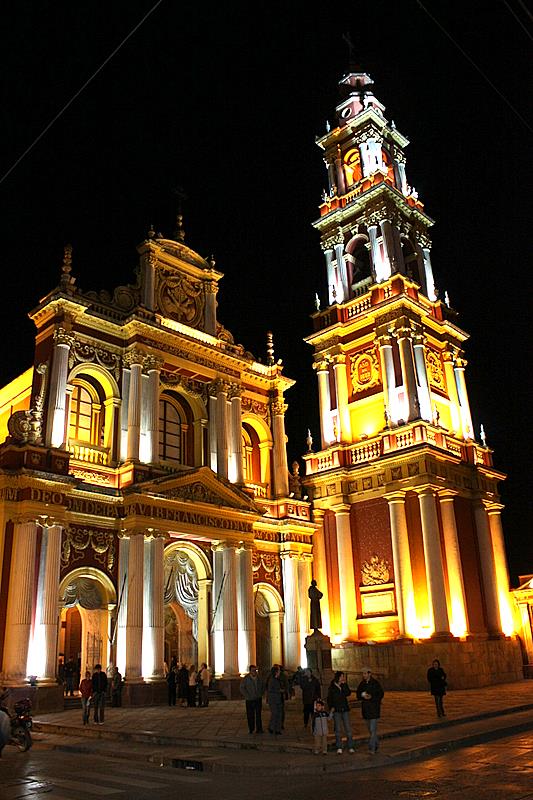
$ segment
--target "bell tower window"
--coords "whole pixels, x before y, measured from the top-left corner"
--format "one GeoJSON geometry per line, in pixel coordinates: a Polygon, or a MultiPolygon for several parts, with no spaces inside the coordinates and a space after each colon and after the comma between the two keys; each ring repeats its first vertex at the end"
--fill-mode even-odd
{"type": "Polygon", "coordinates": [[[346,153],[344,160],[344,167],[346,186],[349,187],[357,183],[362,177],[362,170],[359,150],[355,148],[346,153]]]}
{"type": "Polygon", "coordinates": [[[176,396],[165,395],[160,398],[159,405],[159,456],[161,461],[181,464],[185,465],[193,463],[192,459],[190,435],[192,421],[189,417],[187,410],[176,396]]]}

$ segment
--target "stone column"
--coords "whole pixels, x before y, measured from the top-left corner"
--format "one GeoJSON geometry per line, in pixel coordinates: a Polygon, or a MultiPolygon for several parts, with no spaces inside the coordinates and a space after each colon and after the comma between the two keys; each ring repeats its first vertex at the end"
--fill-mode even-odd
{"type": "Polygon", "coordinates": [[[333,250],[329,248],[324,251],[325,255],[327,273],[328,289],[328,302],[330,306],[336,301],[336,296],[338,291],[334,269],[333,264],[333,250]]]}
{"type": "Polygon", "coordinates": [[[319,409],[321,425],[321,445],[322,449],[328,447],[334,440],[331,412],[331,402],[329,384],[329,366],[327,361],[323,360],[313,365],[317,373],[319,394],[319,409]]]}
{"type": "Polygon", "coordinates": [[[339,588],[342,632],[343,640],[357,640],[357,609],[352,540],[349,506],[334,507],[336,523],[339,588]]]}
{"type": "Polygon", "coordinates": [[[389,220],[382,220],[380,224],[383,240],[384,248],[386,255],[386,261],[388,265],[388,269],[384,273],[384,277],[387,278],[393,273],[400,272],[403,265],[403,256],[400,261],[398,254],[399,244],[396,246],[395,235],[395,229],[389,220]]]}
{"type": "Polygon", "coordinates": [[[217,465],[218,475],[224,478],[228,479],[228,417],[227,386],[220,380],[217,387],[217,400],[216,409],[217,417],[216,421],[217,439],[217,465]]]}
{"type": "Polygon", "coordinates": [[[440,542],[440,536],[434,491],[428,486],[417,491],[419,496],[426,573],[430,608],[433,616],[434,630],[433,636],[450,636],[450,631],[442,557],[440,542]]]}
{"type": "Polygon", "coordinates": [[[206,578],[198,580],[199,587],[198,600],[198,664],[205,663],[210,665],[210,648],[209,644],[210,636],[209,591],[212,585],[212,580],[206,578]]]}
{"type": "Polygon", "coordinates": [[[142,259],[143,277],[143,290],[142,301],[144,305],[148,310],[153,311],[155,306],[154,298],[155,278],[155,272],[157,260],[154,254],[149,252],[145,254],[142,259]]]}
{"type": "Polygon", "coordinates": [[[411,336],[412,332],[409,326],[401,326],[396,331],[398,341],[403,381],[404,391],[406,395],[406,407],[407,417],[406,422],[419,418],[420,413],[417,388],[414,367],[413,354],[411,344],[411,336]]]}
{"type": "Polygon", "coordinates": [[[501,517],[501,512],[504,506],[497,503],[491,503],[486,505],[494,556],[496,579],[499,603],[500,615],[503,632],[510,636],[514,628],[510,592],[510,583],[501,517]]]}
{"type": "Polygon", "coordinates": [[[239,672],[247,671],[250,664],[256,662],[256,635],[252,559],[252,546],[243,546],[238,555],[239,566],[238,591],[239,661],[239,672]]]}
{"type": "Polygon", "coordinates": [[[139,460],[141,421],[142,393],[142,356],[137,353],[133,352],[127,355],[129,356],[128,361],[130,365],[130,381],[128,405],[128,426],[127,449],[127,460],[139,460]]]}
{"type": "Polygon", "coordinates": [[[24,684],[27,676],[27,663],[31,631],[34,588],[37,526],[34,521],[15,523],[14,529],[12,557],[6,620],[4,660],[3,669],[6,686],[24,684]]]}
{"type": "Polygon", "coordinates": [[[52,366],[49,388],[48,414],[46,443],[50,446],[60,448],[65,442],[66,437],[65,430],[66,400],[67,390],[68,364],[70,348],[75,341],[74,337],[62,328],[58,328],[54,334],[54,342],[52,366]]]}
{"type": "Polygon", "coordinates": [[[424,266],[425,278],[428,299],[435,303],[437,299],[432,269],[430,253],[429,247],[423,247],[422,250],[424,266]]]}
{"type": "Polygon", "coordinates": [[[230,465],[230,480],[238,484],[244,484],[243,458],[242,441],[242,423],[241,394],[242,390],[240,386],[234,385],[230,389],[231,405],[231,442],[230,465]]]}
{"type": "Polygon", "coordinates": [[[379,347],[381,371],[383,389],[384,403],[385,408],[390,419],[394,422],[398,422],[398,415],[395,391],[396,387],[396,382],[392,350],[392,337],[389,335],[381,335],[376,341],[379,347]]]}
{"type": "Polygon", "coordinates": [[[128,412],[129,398],[130,380],[131,374],[129,368],[124,366],[122,370],[121,404],[120,417],[120,430],[119,457],[120,461],[127,461],[128,436],[128,412]]]}
{"type": "Polygon", "coordinates": [[[216,336],[216,328],[217,324],[216,315],[218,285],[216,281],[204,281],[206,305],[205,308],[205,332],[214,336],[216,336]]]}
{"type": "Polygon", "coordinates": [[[224,675],[229,676],[239,675],[238,644],[238,622],[236,544],[226,544],[222,551],[225,579],[222,595],[223,636],[224,640],[224,675]]]}
{"type": "Polygon", "coordinates": [[[153,538],[145,538],[144,543],[144,585],[143,592],[144,596],[143,621],[142,670],[144,679],[153,680],[163,679],[164,645],[164,582],[163,578],[164,556],[164,540],[161,535],[157,535],[153,538]]]}
{"type": "Polygon", "coordinates": [[[390,519],[396,601],[400,637],[415,635],[416,612],[407,523],[405,509],[405,495],[402,491],[385,495],[388,502],[390,519]]]}
{"type": "Polygon", "coordinates": [[[288,478],[289,472],[288,468],[286,444],[285,422],[284,415],[287,407],[283,402],[283,396],[282,395],[271,401],[272,428],[273,438],[273,467],[274,493],[275,497],[287,497],[289,492],[288,478]]]}
{"type": "Polygon", "coordinates": [[[337,269],[340,282],[338,289],[340,289],[340,296],[337,297],[337,302],[341,303],[347,301],[350,297],[348,283],[346,265],[344,257],[344,242],[334,244],[337,263],[337,269]]]}
{"type": "Polygon", "coordinates": [[[413,338],[413,346],[416,369],[416,373],[418,380],[418,397],[420,409],[420,416],[425,420],[431,422],[433,418],[429,385],[428,381],[425,358],[425,344],[423,335],[416,334],[413,338]]]}
{"type": "Polygon", "coordinates": [[[209,459],[209,465],[213,472],[217,473],[217,401],[216,397],[210,394],[208,408],[208,425],[209,459]]]}
{"type": "Polygon", "coordinates": [[[459,401],[454,370],[454,356],[452,351],[443,351],[443,358],[446,381],[446,385],[449,402],[450,413],[452,433],[460,434],[461,430],[461,425],[459,405],[459,401]]]}
{"type": "Polygon", "coordinates": [[[351,432],[351,425],[349,409],[348,387],[346,367],[346,356],[341,353],[332,357],[334,368],[338,417],[339,417],[340,437],[341,442],[349,443],[352,439],[351,432]]]}
{"type": "Polygon", "coordinates": [[[341,154],[339,150],[335,158],[335,164],[337,181],[338,193],[339,196],[345,194],[346,190],[344,173],[341,154]]]}
{"type": "Polygon", "coordinates": [[[159,391],[160,369],[162,365],[160,361],[150,357],[148,364],[148,384],[146,416],[147,418],[146,431],[149,442],[149,462],[154,464],[159,462],[159,391]]]}
{"type": "Polygon", "coordinates": [[[39,574],[38,611],[36,618],[36,626],[41,628],[40,640],[44,650],[42,661],[43,668],[41,678],[45,683],[56,683],[57,655],[57,644],[59,613],[59,602],[60,564],[62,528],[58,524],[43,529],[41,549],[42,582],[39,574]]]}
{"type": "Polygon", "coordinates": [[[116,641],[116,665],[123,676],[126,674],[126,642],[128,602],[129,545],[131,540],[121,534],[119,540],[118,567],[117,606],[117,614],[114,637],[116,641]]]}
{"type": "Polygon", "coordinates": [[[127,612],[126,635],[126,662],[125,677],[128,682],[135,683],[142,682],[142,653],[143,631],[143,597],[144,553],[144,533],[132,533],[130,537],[129,549],[127,612]]]}
{"type": "Polygon", "coordinates": [[[212,604],[212,626],[214,633],[214,664],[216,674],[221,675],[224,673],[224,645],[223,622],[223,596],[222,592],[226,579],[224,574],[223,557],[223,546],[219,544],[212,547],[213,555],[213,581],[212,604]]]}
{"type": "Polygon", "coordinates": [[[371,262],[375,279],[377,282],[381,282],[386,279],[382,257],[378,240],[377,232],[378,228],[376,224],[372,224],[368,228],[370,247],[371,262]]]}
{"type": "Polygon", "coordinates": [[[293,670],[300,664],[301,643],[300,638],[300,621],[298,587],[298,566],[299,554],[295,551],[287,550],[281,553],[285,611],[284,618],[284,635],[285,653],[284,664],[288,669],[293,670]]]}
{"type": "Polygon", "coordinates": [[[472,439],[474,438],[472,421],[465,379],[465,368],[467,364],[467,360],[460,358],[456,358],[454,368],[456,380],[457,392],[459,400],[463,435],[465,439],[472,439]]]}
{"type": "Polygon", "coordinates": [[[313,515],[314,520],[319,527],[313,532],[313,559],[312,564],[313,574],[313,578],[317,581],[317,585],[323,596],[321,603],[322,626],[322,630],[326,635],[331,635],[331,629],[329,609],[329,597],[327,573],[326,556],[324,533],[324,512],[320,509],[315,509],[313,515]]]}
{"type": "Polygon", "coordinates": [[[485,604],[487,628],[489,634],[496,635],[501,634],[501,622],[499,608],[496,570],[494,558],[494,553],[488,519],[484,503],[480,500],[474,504],[474,510],[483,590],[485,604]]]}
{"type": "Polygon", "coordinates": [[[456,492],[449,490],[440,490],[439,499],[444,537],[444,545],[447,567],[451,612],[451,629],[453,634],[457,636],[465,636],[468,632],[467,607],[459,543],[454,508],[454,499],[456,492]]]}

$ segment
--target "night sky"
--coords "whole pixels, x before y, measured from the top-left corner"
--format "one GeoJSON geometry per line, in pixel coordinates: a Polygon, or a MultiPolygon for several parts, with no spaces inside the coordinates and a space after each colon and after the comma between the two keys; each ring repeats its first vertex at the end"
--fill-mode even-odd
{"type": "MultiPolygon", "coordinates": [[[[325,263],[313,228],[327,175],[315,139],[334,118],[338,81],[348,67],[348,52],[341,35],[348,30],[355,44],[358,64],[374,78],[376,95],[386,106],[386,115],[412,143],[407,149],[407,176],[434,221],[432,260],[437,285],[460,314],[459,324],[469,332],[467,380],[476,432],[482,422],[498,468],[510,474],[502,489],[505,528],[512,578],[533,571],[530,471],[526,458],[531,428],[530,248],[531,234],[531,41],[533,26],[521,0],[474,2],[426,0],[425,6],[526,121],[525,125],[415,0],[331,3],[317,16],[307,3],[220,3],[208,11],[205,4],[164,0],[0,185],[4,303],[0,332],[8,347],[0,366],[2,385],[29,366],[33,358],[33,325],[25,315],[58,282],[64,243],[73,243],[74,276],[83,290],[109,288],[133,281],[137,245],[151,226],[171,237],[176,211],[175,188],[184,187],[186,243],[203,255],[215,254],[216,267],[225,274],[219,295],[219,320],[257,357],[265,358],[266,330],[273,329],[276,353],[297,385],[286,395],[290,461],[304,453],[308,426],[319,441],[316,383],[309,346],[301,341],[310,332],[315,292],[326,301],[325,263]]],[[[55,2],[11,4],[4,9],[3,29],[0,173],[4,174],[155,3],[119,2],[55,2]]]]}

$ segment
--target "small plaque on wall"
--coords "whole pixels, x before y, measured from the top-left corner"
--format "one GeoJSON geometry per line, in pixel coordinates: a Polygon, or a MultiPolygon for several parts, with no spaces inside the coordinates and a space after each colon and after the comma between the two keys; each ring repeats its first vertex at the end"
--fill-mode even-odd
{"type": "Polygon", "coordinates": [[[378,614],[395,613],[394,593],[391,589],[387,591],[384,591],[361,594],[362,612],[365,616],[378,614]]]}

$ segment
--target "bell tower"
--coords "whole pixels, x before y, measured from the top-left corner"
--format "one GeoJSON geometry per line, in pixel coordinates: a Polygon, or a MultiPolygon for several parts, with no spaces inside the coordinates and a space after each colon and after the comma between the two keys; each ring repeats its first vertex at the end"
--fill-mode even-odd
{"type": "MultiPolygon", "coordinates": [[[[501,641],[514,633],[497,483],[506,476],[494,469],[491,449],[475,439],[465,376],[464,344],[469,335],[458,326],[458,315],[436,289],[431,260],[430,218],[407,176],[405,151],[409,141],[385,115],[385,107],[374,95],[372,78],[365,72],[351,71],[340,80],[341,99],[336,108],[336,123],[317,139],[327,170],[328,181],[315,225],[326,261],[327,305],[312,315],[313,333],[305,339],[313,348],[318,383],[320,420],[320,451],[306,453],[306,485],[314,502],[315,520],[320,526],[314,542],[315,576],[327,599],[325,631],[342,648],[336,655],[338,668],[355,669],[363,643],[432,642],[452,649],[444,657],[460,659],[460,642],[475,639],[501,641]]],[[[367,662],[372,653],[365,651],[361,656],[367,662]]]]}

